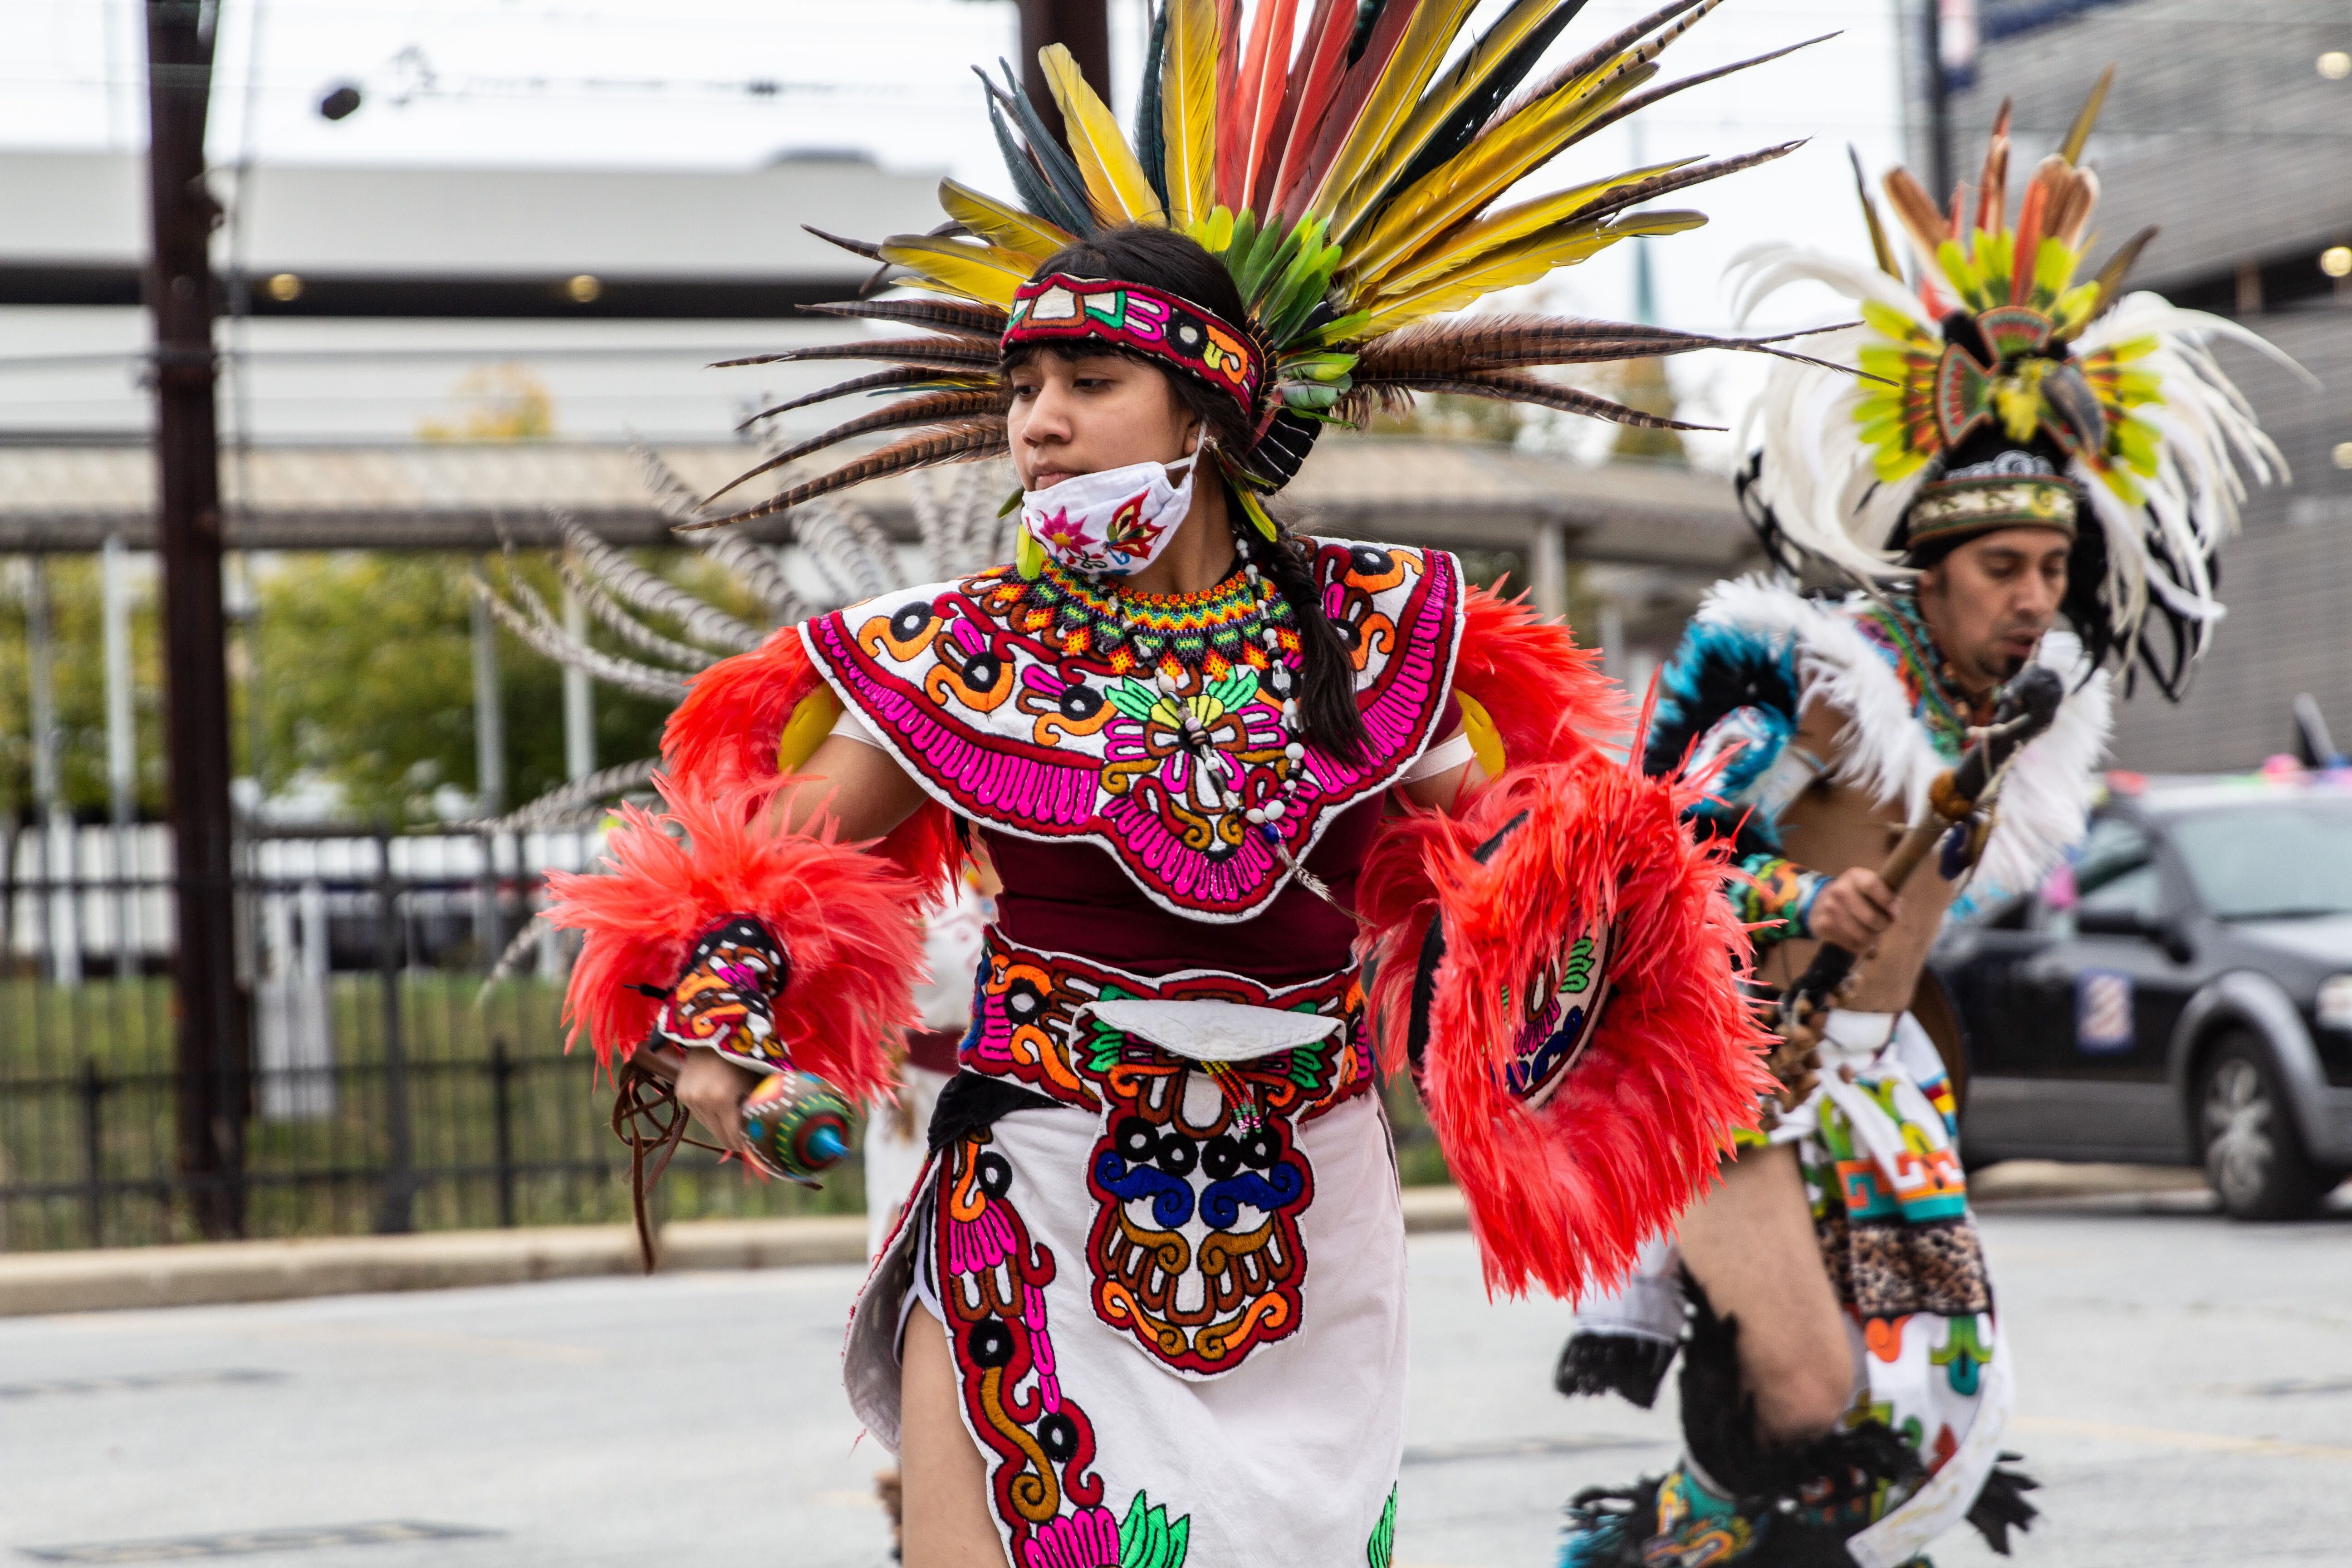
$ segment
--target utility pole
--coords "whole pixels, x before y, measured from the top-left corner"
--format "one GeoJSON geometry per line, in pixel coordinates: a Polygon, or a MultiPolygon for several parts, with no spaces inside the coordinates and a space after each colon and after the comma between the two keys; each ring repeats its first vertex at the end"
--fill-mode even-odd
{"type": "Polygon", "coordinates": [[[1055,100],[1037,58],[1040,49],[1057,42],[1069,49],[1085,80],[1107,101],[1109,95],[1109,50],[1106,0],[1019,0],[1021,36],[1019,65],[1024,86],[1058,142],[1063,139],[1060,118],[1053,110],[1055,100]]]}
{"type": "Polygon", "coordinates": [[[243,1229],[242,1145],[248,1066],[236,970],[228,709],[215,409],[215,284],[209,263],[209,238],[222,214],[205,184],[205,144],[218,6],[213,0],[149,0],[146,8],[151,134],[149,161],[152,254],[145,288],[154,324],[159,550],[162,566],[171,814],[173,840],[179,1162],[199,1229],[207,1237],[234,1237],[243,1229]]]}
{"type": "Polygon", "coordinates": [[[1926,67],[1928,106],[1929,164],[1932,179],[1928,193],[1937,204],[1948,203],[1952,191],[1952,173],[1950,167],[1948,81],[1943,56],[1942,0],[1924,0],[1926,67]]]}

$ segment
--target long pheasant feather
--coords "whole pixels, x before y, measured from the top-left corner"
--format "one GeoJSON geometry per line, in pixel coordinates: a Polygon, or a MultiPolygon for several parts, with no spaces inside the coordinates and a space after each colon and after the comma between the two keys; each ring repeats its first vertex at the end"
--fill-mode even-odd
{"type": "Polygon", "coordinates": [[[984,345],[967,339],[936,337],[932,338],[876,338],[850,343],[813,346],[717,362],[710,368],[730,368],[784,363],[814,363],[840,360],[868,360],[992,371],[1001,364],[1001,355],[993,345],[984,345]]]}
{"type": "Polygon", "coordinates": [[[1126,224],[1165,225],[1165,212],[1108,109],[1086,81],[1075,59],[1066,46],[1055,42],[1040,52],[1040,62],[1061,114],[1074,160],[1084,180],[1093,215],[1105,226],[1126,224]]]}
{"type": "Polygon", "coordinates": [[[964,420],[912,435],[747,509],[728,515],[672,524],[672,531],[686,532],[732,525],[776,514],[811,500],[870,480],[947,462],[977,460],[1000,455],[1010,448],[1005,422],[1001,416],[964,420]]]}
{"type": "Polygon", "coordinates": [[[1586,139],[1666,98],[1741,70],[1768,63],[1800,50],[1841,36],[1838,32],[1832,32],[1667,82],[1622,99],[1615,106],[1583,128],[1580,134],[1586,139]]]}
{"type": "Polygon", "coordinates": [[[1167,0],[1168,35],[1162,81],[1162,125],[1169,219],[1180,230],[1207,221],[1215,205],[1217,17],[1213,0],[1167,0]]]}
{"type": "Polygon", "coordinates": [[[1041,260],[1075,242],[1076,236],[1055,224],[1020,210],[950,179],[943,179],[939,191],[942,208],[972,234],[1009,252],[1041,260]]]}
{"type": "Polygon", "coordinates": [[[959,336],[981,339],[993,345],[1001,339],[1008,322],[1006,313],[985,305],[948,300],[891,300],[821,303],[799,307],[805,313],[837,317],[898,321],[959,336]]]}
{"type": "Polygon", "coordinates": [[[998,405],[999,395],[994,387],[978,388],[950,388],[904,398],[885,408],[848,421],[778,451],[704,499],[704,506],[751,479],[844,441],[868,434],[985,414],[998,405]]]}
{"type": "Polygon", "coordinates": [[[762,409],[741,421],[735,428],[739,434],[761,421],[793,410],[856,394],[956,387],[970,390],[996,385],[994,374],[978,371],[947,371],[929,366],[903,365],[852,378],[762,409]]]}
{"type": "Polygon", "coordinates": [[[1651,414],[1578,389],[1530,376],[1489,373],[1389,384],[1417,394],[1464,395],[1528,402],[1562,411],[1644,428],[1699,431],[1717,430],[1721,427],[1685,423],[1651,414]]]}

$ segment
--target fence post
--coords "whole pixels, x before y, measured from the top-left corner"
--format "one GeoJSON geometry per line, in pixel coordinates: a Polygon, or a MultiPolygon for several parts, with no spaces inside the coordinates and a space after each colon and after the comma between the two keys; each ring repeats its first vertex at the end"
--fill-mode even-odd
{"type": "Polygon", "coordinates": [[[518,1069],[504,1037],[494,1038],[491,1067],[493,1092],[499,1223],[503,1227],[513,1227],[517,1223],[515,1189],[517,1174],[514,1163],[512,1142],[512,1080],[518,1069]]]}
{"type": "Polygon", "coordinates": [[[388,1162],[377,1228],[383,1234],[406,1233],[414,1229],[414,1203],[416,1187],[400,990],[403,946],[399,920],[398,889],[390,862],[389,830],[380,826],[376,835],[378,859],[377,914],[385,1097],[388,1139],[388,1162]]]}
{"type": "Polygon", "coordinates": [[[94,1058],[83,1058],[78,1088],[80,1100],[84,1160],[86,1223],[90,1247],[103,1247],[104,1210],[103,1118],[102,1103],[107,1086],[94,1058]]]}

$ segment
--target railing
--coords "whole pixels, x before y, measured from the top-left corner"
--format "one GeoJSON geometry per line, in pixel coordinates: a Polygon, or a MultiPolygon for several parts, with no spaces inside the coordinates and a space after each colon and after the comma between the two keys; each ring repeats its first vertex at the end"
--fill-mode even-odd
{"type": "MultiPolygon", "coordinates": [[[[61,856],[59,836],[26,833],[0,857],[0,1250],[197,1240],[194,1196],[226,1197],[202,1211],[236,1215],[241,1235],[274,1237],[625,1219],[626,1161],[605,1124],[608,1103],[585,1053],[565,1056],[559,1011],[568,954],[553,932],[541,937],[508,976],[487,980],[491,964],[540,906],[547,868],[586,865],[594,847],[585,837],[262,839],[247,847],[237,907],[249,1048],[231,1069],[240,1126],[194,1130],[236,1150],[226,1173],[193,1178],[182,1169],[182,1100],[168,975],[170,883],[151,829],[108,851],[105,829],[83,829],[61,856]]],[[[660,1204],[677,1216],[859,1210],[864,1195],[856,1161],[840,1167],[822,1192],[757,1181],[688,1151],[660,1186],[660,1204]]]]}

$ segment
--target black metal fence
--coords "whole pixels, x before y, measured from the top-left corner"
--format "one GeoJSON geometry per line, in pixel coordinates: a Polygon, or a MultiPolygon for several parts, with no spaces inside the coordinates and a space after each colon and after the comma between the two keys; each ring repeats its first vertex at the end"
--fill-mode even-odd
{"type": "MultiPolygon", "coordinates": [[[[499,839],[439,835],[420,837],[257,838],[247,846],[238,897],[241,984],[250,1026],[226,1102],[243,1108],[239,1125],[194,1130],[235,1151],[225,1173],[199,1179],[228,1189],[224,1205],[247,1237],[282,1237],[625,1219],[626,1159],[605,1126],[608,1101],[585,1051],[565,1056],[559,1008],[569,951],[553,932],[538,938],[507,976],[489,979],[493,963],[541,906],[546,868],[586,865],[595,846],[582,834],[499,839]]],[[[183,1167],[182,1079],[174,1060],[168,855],[159,829],[20,833],[0,847],[0,1250],[198,1240],[194,1183],[183,1167]]],[[[756,1181],[688,1151],[662,1184],[659,1201],[673,1217],[859,1210],[864,1195],[856,1161],[843,1165],[821,1192],[756,1181]]]]}

